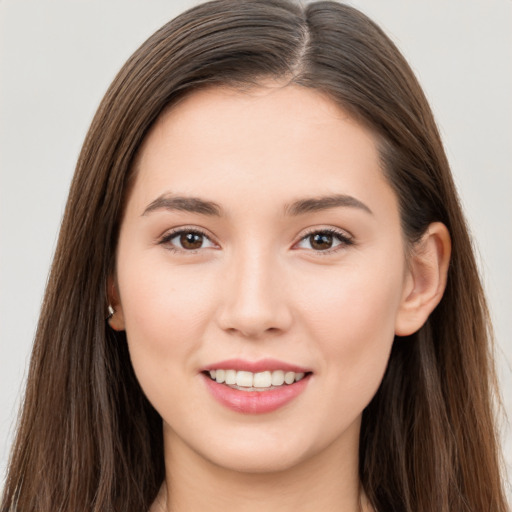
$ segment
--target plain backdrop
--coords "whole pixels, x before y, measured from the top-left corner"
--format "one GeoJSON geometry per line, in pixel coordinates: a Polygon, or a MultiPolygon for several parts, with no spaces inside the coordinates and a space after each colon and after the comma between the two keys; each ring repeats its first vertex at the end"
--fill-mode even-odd
{"type": "MultiPolygon", "coordinates": [[[[3,478],[25,379],[35,327],[70,182],[80,147],[98,103],[119,68],[134,50],[154,31],[181,11],[200,2],[185,0],[0,0],[0,473],[3,478]]],[[[351,2],[381,25],[401,49],[417,74],[433,107],[474,238],[493,317],[498,345],[498,367],[505,407],[512,419],[512,142],[512,0],[355,0],[351,2]]],[[[510,429],[503,421],[503,452],[512,477],[512,439],[510,429]]]]}

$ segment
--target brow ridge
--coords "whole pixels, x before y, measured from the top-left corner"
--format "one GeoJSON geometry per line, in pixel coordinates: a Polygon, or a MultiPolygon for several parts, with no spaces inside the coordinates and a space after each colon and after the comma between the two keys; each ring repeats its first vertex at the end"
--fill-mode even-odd
{"type": "Polygon", "coordinates": [[[178,196],[174,196],[169,194],[165,194],[158,197],[147,206],[142,215],[144,216],[157,210],[167,210],[172,211],[174,210],[183,211],[210,216],[216,216],[218,217],[222,215],[222,208],[217,203],[196,197],[178,196]]]}
{"type": "MultiPolygon", "coordinates": [[[[162,209],[171,211],[176,210],[189,212],[209,216],[214,216],[219,217],[223,215],[222,207],[217,203],[197,197],[179,196],[175,196],[168,194],[163,194],[150,203],[146,208],[142,215],[144,216],[154,211],[162,209]]],[[[305,198],[297,200],[290,204],[284,206],[284,212],[286,216],[297,216],[313,212],[340,207],[358,208],[368,213],[373,214],[368,206],[356,198],[352,196],[344,194],[336,194],[332,195],[324,196],[313,198],[305,198]]]]}
{"type": "Polygon", "coordinates": [[[335,194],[333,195],[324,196],[313,198],[308,198],[300,199],[290,204],[285,206],[285,215],[296,216],[308,213],[339,207],[347,207],[360,209],[370,214],[374,214],[369,207],[358,199],[352,196],[344,194],[335,194]]]}

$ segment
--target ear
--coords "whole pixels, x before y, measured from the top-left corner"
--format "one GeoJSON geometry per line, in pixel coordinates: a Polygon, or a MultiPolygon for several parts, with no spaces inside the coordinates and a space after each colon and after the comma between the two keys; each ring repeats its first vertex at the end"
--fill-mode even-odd
{"type": "Polygon", "coordinates": [[[451,239],[447,228],[443,223],[435,222],[430,225],[420,241],[415,244],[409,257],[407,272],[404,284],[403,294],[395,325],[395,335],[406,336],[412,334],[421,328],[440,301],[443,295],[446,286],[448,270],[451,252],[451,239]]]}
{"type": "Polygon", "coordinates": [[[107,293],[109,304],[113,308],[113,313],[109,316],[108,321],[109,324],[112,329],[117,331],[121,331],[125,330],[123,311],[115,278],[111,275],[108,280],[107,287],[108,293],[107,293]]]}

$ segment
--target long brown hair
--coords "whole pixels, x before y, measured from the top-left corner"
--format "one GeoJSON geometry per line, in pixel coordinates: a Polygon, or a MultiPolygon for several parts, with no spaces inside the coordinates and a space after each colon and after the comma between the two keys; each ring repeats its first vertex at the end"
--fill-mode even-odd
{"type": "Polygon", "coordinates": [[[21,419],[10,461],[1,511],[147,512],[163,480],[164,469],[161,419],[140,390],[131,365],[124,333],[113,332],[106,323],[106,281],[112,271],[121,215],[132,173],[134,157],[149,129],[164,109],[198,88],[219,84],[246,89],[270,77],[322,91],[376,134],[385,173],[398,196],[404,235],[412,245],[432,222],[441,221],[448,227],[452,240],[452,256],[445,295],[425,325],[411,337],[395,339],[387,371],[379,390],[363,414],[360,445],[360,476],[363,488],[376,511],[441,512],[506,512],[492,402],[495,386],[488,315],[468,233],[436,125],[424,95],[405,59],[380,28],[356,9],[333,2],[315,2],[302,7],[288,0],[218,0],[197,6],[174,19],[149,38],[124,65],[102,101],[84,143],[73,180],[36,335],[21,419]]]}

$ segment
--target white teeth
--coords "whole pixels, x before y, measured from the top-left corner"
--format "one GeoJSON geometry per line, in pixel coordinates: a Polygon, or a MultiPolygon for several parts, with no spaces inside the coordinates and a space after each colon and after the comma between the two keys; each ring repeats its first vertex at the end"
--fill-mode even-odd
{"type": "Polygon", "coordinates": [[[255,373],[244,371],[218,369],[209,371],[210,377],[218,383],[222,383],[239,388],[256,388],[261,389],[281,386],[285,384],[289,385],[299,381],[304,378],[305,373],[301,372],[285,372],[282,370],[270,371],[266,371],[255,373]]]}
{"type": "Polygon", "coordinates": [[[279,370],[272,372],[272,382],[271,382],[273,386],[279,386],[283,384],[284,382],[284,372],[280,370],[279,370]]]}
{"type": "Polygon", "coordinates": [[[251,372],[243,371],[240,371],[236,372],[236,384],[237,386],[248,387],[252,387],[253,385],[253,375],[251,372]]]}
{"type": "Polygon", "coordinates": [[[260,388],[266,388],[271,386],[272,384],[272,375],[270,371],[264,371],[266,372],[262,372],[254,374],[253,381],[253,387],[260,388]]]}
{"type": "Polygon", "coordinates": [[[237,372],[234,370],[226,370],[225,373],[225,383],[229,385],[235,385],[236,383],[236,376],[237,372]]]}
{"type": "Polygon", "coordinates": [[[286,372],[284,378],[285,383],[288,384],[292,384],[295,380],[295,373],[293,372],[286,372]]]}

